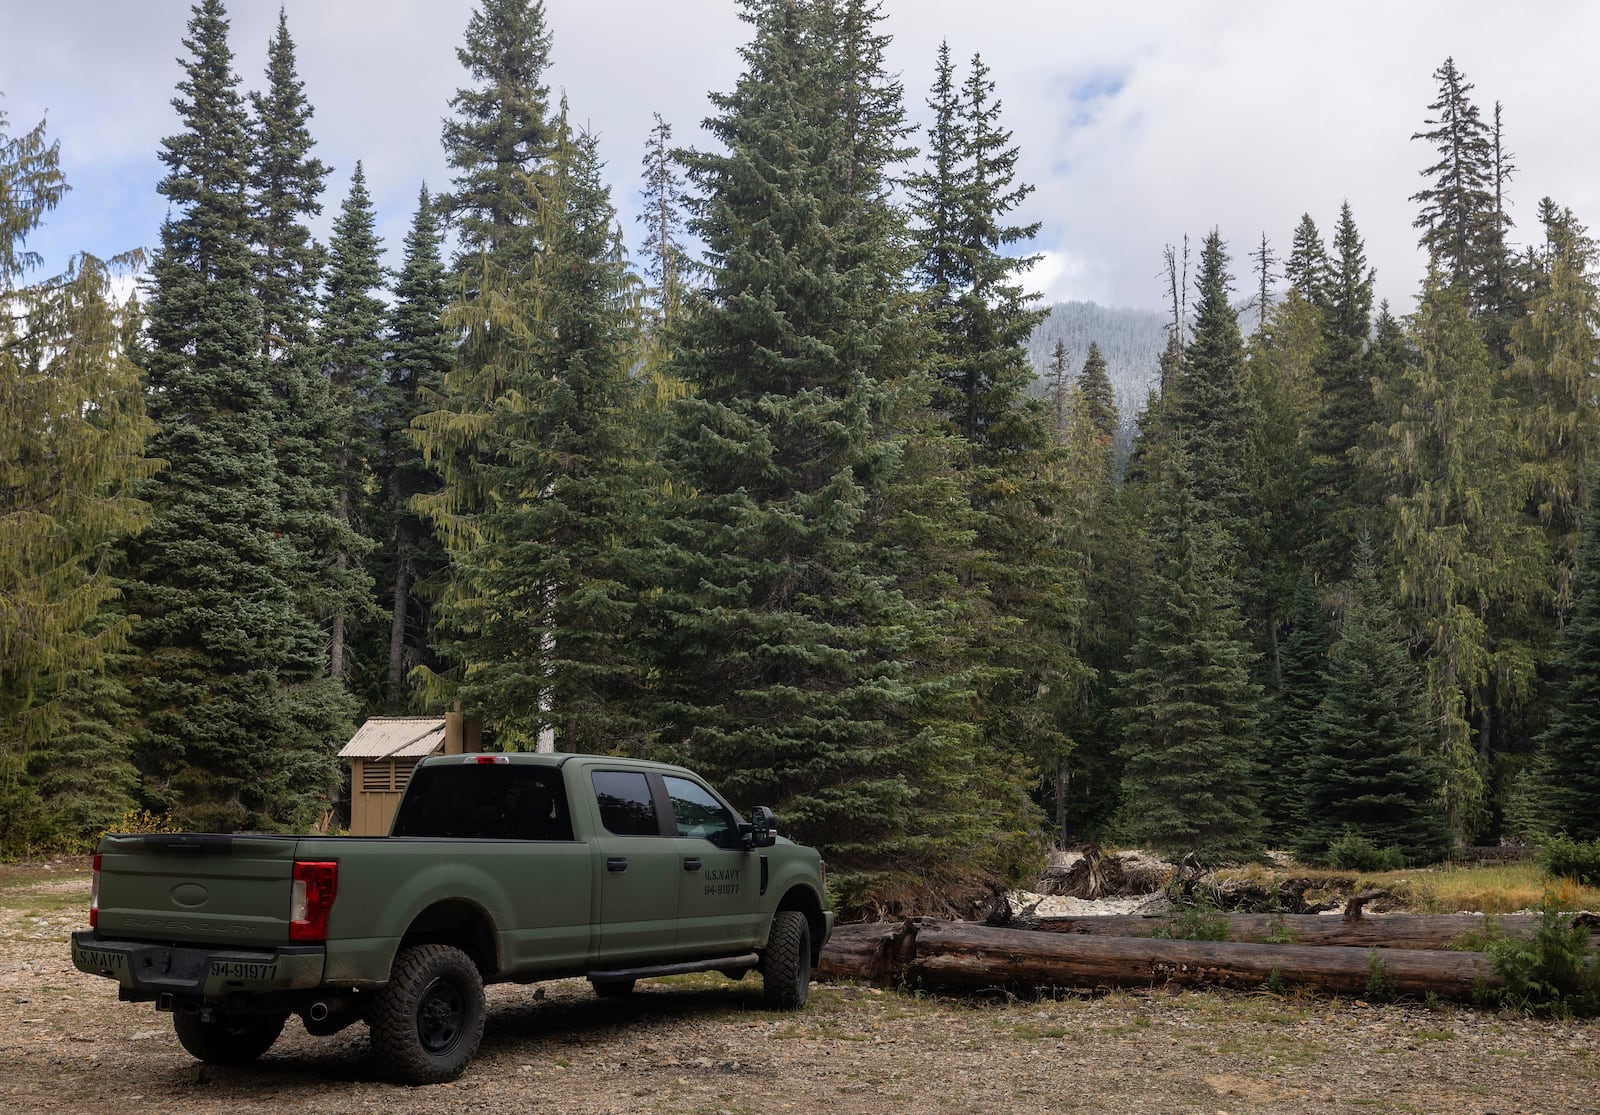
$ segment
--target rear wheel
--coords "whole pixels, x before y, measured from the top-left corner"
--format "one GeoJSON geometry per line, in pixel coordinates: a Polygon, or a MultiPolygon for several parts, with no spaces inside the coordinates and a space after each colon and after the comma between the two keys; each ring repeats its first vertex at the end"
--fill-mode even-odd
{"type": "Polygon", "coordinates": [[[208,1022],[197,1012],[177,1012],[173,1017],[175,1034],[183,1048],[196,1058],[206,1063],[224,1065],[240,1065],[255,1061],[272,1046],[282,1031],[287,1016],[278,1014],[230,1016],[215,1014],[208,1022]]]}
{"type": "Polygon", "coordinates": [[[396,959],[389,983],[378,993],[370,1021],[373,1053],[390,1075],[399,1082],[417,1084],[437,1083],[455,1079],[465,1070],[481,1041],[487,1011],[481,975],[466,953],[451,946],[432,944],[405,948],[396,959]]]}
{"type": "Polygon", "coordinates": [[[777,1010],[795,1010],[804,1006],[807,1000],[811,975],[810,923],[803,913],[791,909],[775,913],[766,948],[761,953],[764,1000],[769,1008],[777,1010]]]}

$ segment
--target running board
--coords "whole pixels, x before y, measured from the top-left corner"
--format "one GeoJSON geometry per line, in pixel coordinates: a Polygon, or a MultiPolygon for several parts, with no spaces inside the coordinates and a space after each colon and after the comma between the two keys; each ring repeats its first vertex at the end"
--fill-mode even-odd
{"type": "Polygon", "coordinates": [[[592,970],[587,973],[587,979],[604,982],[687,974],[705,971],[718,971],[728,974],[736,972],[741,975],[760,966],[760,959],[756,953],[748,953],[743,955],[713,958],[669,964],[616,969],[592,970]]]}

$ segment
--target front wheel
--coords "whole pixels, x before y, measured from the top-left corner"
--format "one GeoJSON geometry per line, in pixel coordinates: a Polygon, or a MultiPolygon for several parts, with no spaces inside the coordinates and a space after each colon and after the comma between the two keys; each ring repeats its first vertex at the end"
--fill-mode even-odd
{"type": "Polygon", "coordinates": [[[375,1056],[397,1082],[414,1084],[438,1083],[456,1079],[465,1069],[481,1042],[486,1014],[486,1005],[481,975],[466,953],[448,945],[430,944],[403,949],[396,959],[389,982],[378,994],[370,1020],[372,1045],[375,1056]]]}
{"type": "Polygon", "coordinates": [[[196,1058],[209,1064],[228,1065],[243,1065],[257,1060],[274,1044],[283,1029],[287,1016],[278,1014],[230,1016],[214,1014],[211,1020],[203,1020],[199,1012],[180,1012],[173,1015],[175,1033],[182,1047],[196,1058]]]}
{"type": "Polygon", "coordinates": [[[770,1009],[787,1011],[802,1008],[807,1001],[811,974],[810,923],[800,911],[786,910],[775,913],[766,948],[761,955],[764,1001],[770,1009]]]}

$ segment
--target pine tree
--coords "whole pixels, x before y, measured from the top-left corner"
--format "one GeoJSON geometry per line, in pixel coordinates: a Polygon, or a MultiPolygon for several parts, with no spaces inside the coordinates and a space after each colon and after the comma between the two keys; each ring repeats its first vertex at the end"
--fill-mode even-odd
{"type": "Polygon", "coordinates": [[[1448,848],[1448,832],[1436,808],[1437,775],[1427,757],[1432,739],[1422,678],[1411,658],[1397,617],[1379,581],[1379,570],[1369,546],[1359,541],[1338,635],[1329,654],[1325,695],[1319,704],[1308,740],[1312,746],[1305,764],[1305,821],[1296,844],[1299,854],[1320,859],[1332,843],[1348,832],[1366,838],[1379,848],[1397,848],[1408,863],[1435,863],[1448,848]]]}
{"type": "Polygon", "coordinates": [[[341,606],[338,581],[330,574],[337,554],[350,548],[347,528],[336,516],[335,484],[324,449],[339,429],[327,387],[317,366],[315,328],[317,289],[325,259],[324,249],[313,240],[306,222],[322,212],[321,195],[329,169],[313,155],[309,124],[313,111],[305,96],[285,15],[281,10],[277,31],[268,46],[267,93],[251,93],[250,138],[255,148],[247,176],[255,275],[254,292],[261,309],[260,353],[272,407],[270,442],[277,467],[278,502],[283,515],[279,533],[295,560],[292,591],[305,621],[322,628],[341,606]]]}
{"type": "Polygon", "coordinates": [[[0,850],[10,853],[83,847],[128,809],[138,782],[128,754],[126,697],[105,671],[128,633],[106,551],[145,523],[146,509],[134,499],[133,485],[155,472],[143,449],[148,432],[137,369],[127,356],[122,336],[137,317],[137,307],[117,305],[112,296],[113,267],[89,256],[78,257],[66,274],[36,283],[22,282],[38,260],[22,246],[67,189],[56,144],[47,142],[43,123],[21,135],[11,136],[0,113],[0,850]],[[96,714],[105,719],[93,732],[79,731],[96,714]]]}
{"type": "Polygon", "coordinates": [[[1302,573],[1295,586],[1293,602],[1282,647],[1280,676],[1270,701],[1271,721],[1265,733],[1261,786],[1261,807],[1267,823],[1266,836],[1275,847],[1286,847],[1299,842],[1306,819],[1306,774],[1308,759],[1317,742],[1316,714],[1327,688],[1323,674],[1327,666],[1329,636],[1317,590],[1310,576],[1302,573]]]}
{"type": "Polygon", "coordinates": [[[1308,431],[1311,454],[1309,476],[1311,512],[1321,528],[1309,559],[1324,585],[1347,579],[1357,539],[1373,529],[1377,512],[1375,497],[1359,459],[1363,441],[1379,418],[1371,381],[1371,370],[1366,352],[1371,329],[1374,273],[1367,265],[1364,248],[1348,202],[1341,209],[1326,292],[1322,345],[1315,366],[1321,397],[1308,431]]]}
{"type": "Polygon", "coordinates": [[[644,184],[642,195],[646,204],[636,219],[647,226],[640,253],[648,261],[644,272],[652,280],[656,312],[662,327],[670,328],[681,310],[685,295],[686,274],[690,264],[683,243],[683,211],[685,198],[682,178],[673,160],[671,145],[672,127],[656,112],[642,161],[644,184]]]}
{"type": "Polygon", "coordinates": [[[454,189],[437,198],[441,213],[453,224],[460,245],[457,272],[475,269],[477,254],[487,252],[506,268],[531,265],[534,246],[531,236],[538,200],[531,195],[532,176],[552,148],[548,87],[543,83],[551,46],[542,0],[482,0],[468,24],[465,43],[456,54],[477,86],[458,90],[450,102],[454,115],[445,121],[441,136],[449,164],[455,171],[454,189]]]}
{"type": "Polygon", "coordinates": [[[1294,234],[1290,254],[1286,262],[1284,275],[1291,288],[1298,291],[1305,301],[1320,309],[1325,306],[1330,278],[1330,266],[1323,241],[1315,223],[1309,214],[1303,214],[1294,234]]]}
{"type": "Polygon", "coordinates": [[[334,423],[326,450],[334,486],[343,543],[334,556],[329,644],[328,676],[346,682],[356,668],[349,660],[352,631],[371,611],[372,579],[362,560],[372,547],[372,479],[379,450],[385,305],[379,294],[384,285],[384,270],[380,262],[380,239],[375,232],[375,217],[361,161],[356,162],[349,190],[334,224],[318,340],[323,376],[327,380],[334,423]]]}
{"type": "Polygon", "coordinates": [[[1197,298],[1193,336],[1184,354],[1183,369],[1166,412],[1172,428],[1183,439],[1191,477],[1189,497],[1206,506],[1237,547],[1244,541],[1250,417],[1244,381],[1244,350],[1236,314],[1229,300],[1230,280],[1226,250],[1217,230],[1206,236],[1196,282],[1197,298]]]}
{"type": "Polygon", "coordinates": [[[1470,316],[1465,296],[1431,267],[1412,328],[1416,356],[1398,380],[1388,384],[1382,397],[1387,423],[1373,459],[1384,481],[1389,516],[1390,560],[1398,579],[1400,601],[1413,639],[1425,650],[1424,667],[1438,747],[1445,761],[1445,806],[1456,836],[1468,839],[1483,830],[1489,820],[1488,768],[1500,716],[1528,698],[1535,658],[1510,632],[1525,625],[1515,613],[1534,602],[1528,586],[1537,585],[1543,572],[1541,539],[1517,519],[1521,505],[1514,445],[1507,408],[1498,394],[1494,362],[1470,316]]]}
{"type": "Polygon", "coordinates": [[[384,411],[380,418],[381,437],[376,465],[380,505],[373,520],[374,536],[388,540],[378,556],[382,565],[375,581],[386,590],[389,616],[384,704],[392,710],[406,704],[407,676],[414,666],[437,666],[430,639],[433,623],[427,587],[447,565],[446,553],[413,507],[415,497],[438,490],[440,478],[424,464],[410,427],[440,394],[454,354],[441,320],[450,295],[440,252],[440,235],[427,187],[420,189],[416,214],[405,242],[402,266],[394,284],[394,303],[388,315],[388,343],[384,361],[384,411]]]}
{"type": "Polygon", "coordinates": [[[453,305],[446,315],[455,328],[482,335],[479,347],[495,349],[504,375],[491,405],[462,419],[440,410],[418,420],[423,449],[446,463],[444,489],[419,498],[452,547],[454,586],[441,603],[440,648],[460,668],[457,694],[465,709],[491,716],[503,747],[596,751],[637,747],[638,725],[627,718],[645,674],[633,635],[630,584],[641,583],[638,527],[644,516],[644,488],[630,450],[638,386],[629,374],[639,347],[628,292],[632,279],[614,232],[616,220],[592,136],[570,134],[563,105],[553,157],[537,182],[543,205],[537,232],[543,249],[531,274],[510,275],[486,260],[484,273],[468,280],[479,297],[453,305]],[[478,450],[475,458],[453,451],[467,442],[478,450]],[[470,473],[457,472],[452,462],[473,460],[470,473]]]}
{"type": "Polygon", "coordinates": [[[1121,735],[1124,766],[1119,830],[1138,845],[1161,854],[1193,853],[1205,860],[1236,858],[1258,851],[1261,819],[1256,799],[1257,704],[1260,690],[1250,679],[1251,654],[1244,640],[1229,571],[1228,540],[1208,501],[1194,494],[1181,440],[1170,448],[1163,483],[1157,486],[1151,526],[1152,566],[1143,591],[1146,603],[1126,670],[1118,673],[1116,724],[1121,735]]]}
{"type": "Polygon", "coordinates": [[[902,285],[904,231],[889,197],[888,168],[900,157],[905,131],[898,84],[884,73],[878,7],[853,0],[760,0],[744,8],[754,31],[735,90],[712,97],[717,114],[705,123],[719,149],[684,155],[694,196],[691,227],[709,251],[705,307],[686,321],[676,364],[695,392],[677,404],[662,451],[678,498],[661,530],[668,587],[651,605],[663,683],[664,745],[717,777],[736,800],[771,801],[795,836],[825,847],[845,905],[897,908],[907,900],[991,883],[1032,821],[1006,758],[980,752],[964,715],[975,695],[965,672],[952,667],[950,608],[927,599],[920,588],[940,578],[893,542],[919,531],[939,536],[939,518],[918,526],[895,500],[908,499],[920,515],[942,513],[924,492],[906,488],[925,446],[902,436],[915,414],[916,323],[902,285]]]}
{"type": "Polygon", "coordinates": [[[348,734],[349,705],[335,685],[315,681],[322,673],[321,634],[301,611],[295,557],[284,540],[279,472],[272,445],[274,410],[261,352],[262,329],[247,191],[250,140],[220,0],[201,0],[189,21],[188,60],[175,102],[184,130],[164,141],[162,192],[172,207],[153,266],[146,371],[150,413],[159,428],[148,449],[170,466],[143,490],[153,512],[150,526],[128,548],[128,609],[137,616],[128,678],[142,720],[136,746],[149,795],[193,826],[222,829],[303,822],[320,806],[338,778],[333,743],[348,734]]]}
{"type": "Polygon", "coordinates": [[[1560,682],[1549,725],[1539,740],[1540,752],[1533,771],[1534,794],[1544,829],[1582,840],[1600,840],[1600,515],[1593,514],[1595,492],[1600,490],[1600,466],[1590,463],[1587,476],[1590,502],[1583,519],[1583,541],[1577,560],[1573,611],[1561,634],[1559,659],[1560,682]]]}
{"type": "Polygon", "coordinates": [[[304,222],[322,212],[320,197],[329,168],[313,155],[309,123],[313,113],[297,71],[295,47],[288,30],[286,13],[280,9],[278,28],[268,47],[267,92],[250,94],[253,111],[250,136],[257,153],[250,171],[250,211],[256,259],[255,293],[262,310],[263,350],[270,361],[303,362],[309,344],[323,254],[304,222]]]}
{"type": "Polygon", "coordinates": [[[1113,445],[1120,427],[1120,419],[1106,361],[1097,343],[1091,342],[1078,381],[1083,397],[1086,416],[1102,445],[1108,447],[1113,445]]]}
{"type": "Polygon", "coordinates": [[[1438,99],[1429,105],[1428,131],[1415,133],[1411,138],[1425,140],[1435,148],[1439,160],[1421,172],[1431,185],[1410,197],[1422,206],[1413,226],[1424,231],[1419,242],[1439,264],[1448,282],[1476,295],[1481,289],[1499,227],[1496,194],[1500,184],[1494,163],[1494,141],[1469,95],[1473,88],[1449,58],[1432,74],[1438,83],[1438,99]]]}

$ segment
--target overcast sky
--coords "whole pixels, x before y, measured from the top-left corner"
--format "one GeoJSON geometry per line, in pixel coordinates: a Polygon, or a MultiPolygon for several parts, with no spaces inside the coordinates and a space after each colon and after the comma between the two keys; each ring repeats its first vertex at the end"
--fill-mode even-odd
{"type": "MultiPolygon", "coordinates": [[[[937,43],[947,38],[957,59],[984,56],[1022,155],[1021,177],[1037,186],[1020,219],[1042,221],[1034,286],[1048,298],[1159,309],[1163,245],[1218,227],[1231,246],[1239,288],[1251,288],[1247,255],[1264,231],[1282,255],[1302,211],[1329,234],[1342,200],[1351,203],[1383,296],[1408,313],[1422,268],[1410,200],[1433,153],[1410,135],[1421,128],[1437,89],[1431,72],[1453,55],[1486,119],[1498,99],[1518,171],[1511,188],[1514,240],[1534,240],[1538,198],[1549,194],[1592,226],[1600,222],[1600,150],[1591,55],[1600,37],[1600,3],[1392,0],[1310,4],[1283,0],[885,0],[891,66],[902,76],[913,120],[923,121],[937,43]]],[[[166,204],[156,192],[159,141],[178,127],[171,105],[190,5],[184,0],[0,0],[0,103],[14,135],[46,116],[74,191],[32,242],[55,270],[77,249],[103,255],[155,242],[166,204]]],[[[390,264],[396,266],[419,186],[449,187],[438,131],[449,98],[467,79],[455,56],[475,0],[284,0],[321,158],[333,167],[318,233],[324,236],[358,158],[364,162],[390,264]]],[[[569,98],[574,117],[595,130],[630,241],[638,243],[639,163],[654,111],[674,126],[676,142],[696,143],[708,91],[732,88],[746,31],[732,0],[545,0],[554,41],[549,83],[569,98]]],[[[279,0],[230,0],[231,41],[245,90],[264,87],[265,48],[275,28],[279,0]]]]}

